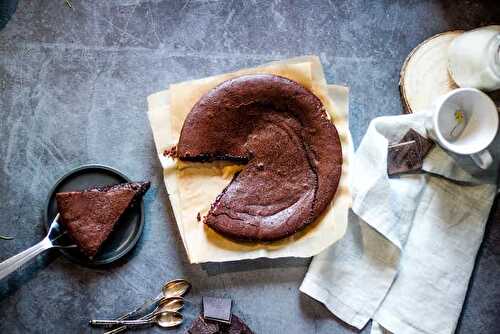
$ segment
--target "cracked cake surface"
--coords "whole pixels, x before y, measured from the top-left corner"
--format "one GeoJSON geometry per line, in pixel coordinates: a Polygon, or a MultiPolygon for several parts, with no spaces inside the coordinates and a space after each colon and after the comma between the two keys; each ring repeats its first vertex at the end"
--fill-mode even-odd
{"type": "Polygon", "coordinates": [[[277,240],[291,235],[314,221],[326,208],[334,197],[340,178],[342,163],[342,153],[340,141],[336,128],[331,122],[320,99],[297,82],[279,76],[267,74],[242,76],[223,82],[203,96],[192,109],[185,119],[175,154],[182,161],[205,161],[226,160],[246,164],[216,199],[204,220],[208,226],[228,237],[249,240],[277,240]]]}

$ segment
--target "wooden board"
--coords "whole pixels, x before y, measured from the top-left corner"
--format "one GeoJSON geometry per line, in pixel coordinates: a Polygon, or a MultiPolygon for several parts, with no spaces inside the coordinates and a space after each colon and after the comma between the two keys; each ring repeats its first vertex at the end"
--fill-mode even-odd
{"type": "Polygon", "coordinates": [[[402,67],[400,74],[400,80],[399,84],[401,99],[403,105],[404,113],[412,113],[421,111],[430,107],[436,98],[458,87],[450,76],[448,72],[447,50],[452,40],[463,33],[462,29],[442,33],[435,35],[418,45],[407,57],[402,67]]]}

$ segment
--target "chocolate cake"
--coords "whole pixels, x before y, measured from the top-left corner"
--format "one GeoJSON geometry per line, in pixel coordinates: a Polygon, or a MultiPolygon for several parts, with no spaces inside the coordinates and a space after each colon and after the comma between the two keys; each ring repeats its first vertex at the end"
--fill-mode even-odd
{"type": "Polygon", "coordinates": [[[60,220],[70,236],[78,246],[81,252],[91,258],[95,256],[103,243],[108,237],[116,224],[127,210],[129,208],[140,199],[149,188],[150,182],[134,182],[102,187],[96,187],[81,191],[56,193],[56,199],[58,208],[60,215],[60,220]]]}
{"type": "Polygon", "coordinates": [[[192,109],[185,119],[176,152],[178,158],[187,161],[204,161],[225,160],[246,164],[214,202],[204,221],[208,226],[229,237],[250,240],[275,240],[289,236],[314,221],[327,207],[335,194],[341,174],[342,160],[341,144],[336,128],[331,122],[320,99],[298,83],[280,76],[265,74],[238,77],[224,82],[203,96],[192,109]]]}

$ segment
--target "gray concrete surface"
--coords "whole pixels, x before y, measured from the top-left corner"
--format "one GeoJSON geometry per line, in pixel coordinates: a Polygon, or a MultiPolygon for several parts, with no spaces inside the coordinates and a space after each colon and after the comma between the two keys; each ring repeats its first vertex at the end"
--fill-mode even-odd
{"type": "MultiPolygon", "coordinates": [[[[500,22],[499,1],[238,1],[194,0],[179,1],[139,0],[95,1],[72,0],[73,9],[68,8],[62,0],[21,1],[17,13],[0,35],[0,233],[16,236],[14,241],[0,241],[0,261],[38,242],[44,234],[42,213],[48,190],[60,175],[79,164],[98,163],[114,166],[135,179],[151,179],[153,186],[145,198],[147,224],[139,244],[125,260],[104,269],[89,269],[71,263],[56,251],[45,254],[0,283],[0,333],[101,333],[86,326],[88,319],[114,317],[155,294],[164,280],[181,276],[189,278],[195,285],[186,312],[186,326],[170,333],[182,333],[199,311],[201,295],[225,296],[235,299],[234,310],[258,333],[350,333],[354,331],[334,318],[322,305],[299,293],[298,288],[310,261],[306,259],[259,260],[220,264],[189,265],[171,214],[146,115],[146,95],[168,87],[169,83],[220,73],[298,55],[316,54],[321,57],[329,81],[351,86],[351,128],[357,145],[372,117],[401,113],[398,91],[398,73],[405,57],[412,48],[424,39],[438,32],[500,22]]],[[[457,333],[500,333],[500,228],[491,223],[487,238],[481,252],[457,333]]],[[[152,327],[151,333],[165,332],[152,327]]]]}

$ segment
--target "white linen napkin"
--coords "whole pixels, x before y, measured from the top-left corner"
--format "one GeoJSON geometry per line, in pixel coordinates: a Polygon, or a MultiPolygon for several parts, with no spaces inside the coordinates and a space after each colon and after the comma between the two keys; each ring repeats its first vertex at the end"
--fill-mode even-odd
{"type": "Polygon", "coordinates": [[[439,334],[453,333],[460,313],[477,252],[481,242],[489,212],[495,196],[498,159],[489,171],[482,172],[475,169],[466,157],[460,162],[436,145],[425,159],[423,169],[427,172],[391,178],[387,177],[387,147],[389,142],[398,142],[411,127],[421,134],[426,135],[424,124],[429,114],[425,112],[418,114],[377,118],[373,120],[355,155],[351,180],[354,200],[347,233],[343,239],[314,258],[299,290],[322,302],[335,315],[349,324],[361,329],[373,318],[372,333],[414,334],[418,333],[439,334]]]}

